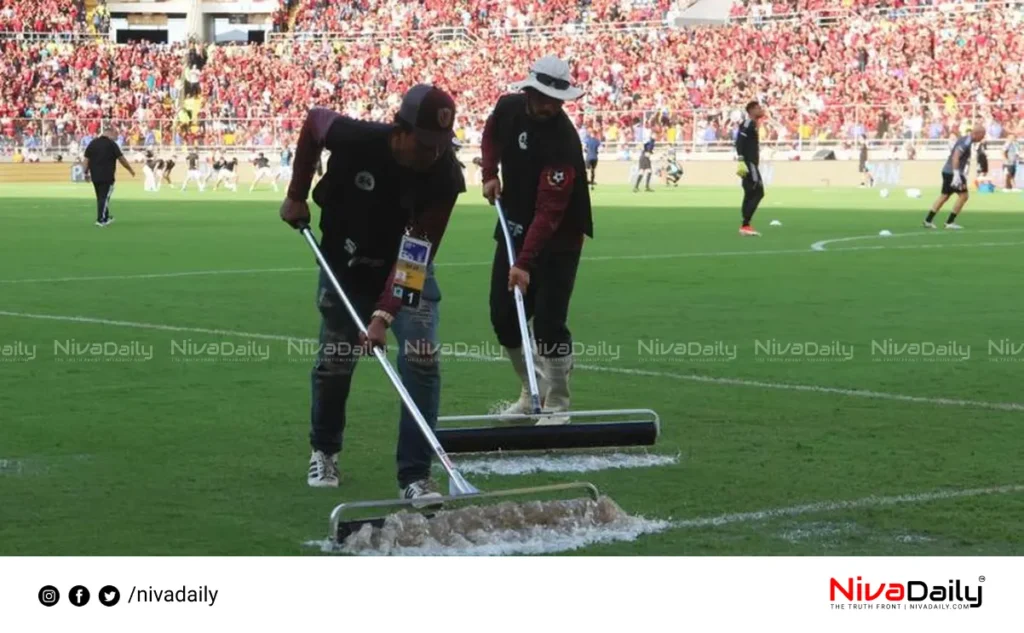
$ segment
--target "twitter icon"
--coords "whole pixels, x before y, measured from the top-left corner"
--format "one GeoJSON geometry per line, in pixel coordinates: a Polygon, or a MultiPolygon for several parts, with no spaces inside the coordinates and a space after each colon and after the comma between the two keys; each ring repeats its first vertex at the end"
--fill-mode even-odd
{"type": "Polygon", "coordinates": [[[120,593],[118,589],[112,585],[108,585],[103,587],[99,593],[99,600],[104,606],[111,607],[116,605],[119,601],[120,597],[120,593]]]}

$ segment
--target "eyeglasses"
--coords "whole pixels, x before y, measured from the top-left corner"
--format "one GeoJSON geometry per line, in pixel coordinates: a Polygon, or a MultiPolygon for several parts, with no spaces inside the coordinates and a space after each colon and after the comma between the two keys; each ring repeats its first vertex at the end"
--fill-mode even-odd
{"type": "Polygon", "coordinates": [[[539,83],[549,87],[552,87],[559,90],[565,90],[570,88],[571,84],[568,80],[560,79],[547,74],[534,72],[534,75],[539,83]]]}

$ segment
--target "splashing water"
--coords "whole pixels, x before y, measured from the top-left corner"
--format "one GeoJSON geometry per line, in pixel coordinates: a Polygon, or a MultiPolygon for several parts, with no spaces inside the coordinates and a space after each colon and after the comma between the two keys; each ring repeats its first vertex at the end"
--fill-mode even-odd
{"type": "Polygon", "coordinates": [[[665,521],[652,521],[627,515],[611,498],[602,496],[598,501],[582,500],[515,503],[507,502],[489,506],[474,506],[451,511],[442,511],[430,519],[419,513],[401,512],[389,516],[381,528],[365,525],[356,533],[349,536],[342,545],[314,542],[324,551],[361,555],[495,555],[551,553],[576,549],[589,545],[617,541],[633,541],[641,535],[665,530],[671,525],[665,521]]]}

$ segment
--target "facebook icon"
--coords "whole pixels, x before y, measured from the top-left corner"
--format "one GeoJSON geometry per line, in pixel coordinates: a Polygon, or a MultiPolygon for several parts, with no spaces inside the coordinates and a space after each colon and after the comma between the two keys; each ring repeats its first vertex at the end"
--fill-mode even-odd
{"type": "Polygon", "coordinates": [[[70,602],[75,606],[80,607],[88,603],[90,599],[90,595],[89,590],[85,587],[80,585],[74,587],[70,590],[69,597],[70,602]]]}

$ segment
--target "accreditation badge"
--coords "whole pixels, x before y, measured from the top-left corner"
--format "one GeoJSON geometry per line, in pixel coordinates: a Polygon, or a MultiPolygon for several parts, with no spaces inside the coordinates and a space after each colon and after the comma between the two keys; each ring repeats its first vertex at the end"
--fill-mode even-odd
{"type": "Polygon", "coordinates": [[[400,245],[393,285],[393,292],[395,296],[401,298],[402,305],[412,307],[418,306],[425,283],[432,244],[428,241],[404,235],[400,245]]]}

